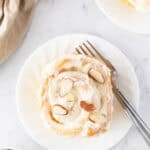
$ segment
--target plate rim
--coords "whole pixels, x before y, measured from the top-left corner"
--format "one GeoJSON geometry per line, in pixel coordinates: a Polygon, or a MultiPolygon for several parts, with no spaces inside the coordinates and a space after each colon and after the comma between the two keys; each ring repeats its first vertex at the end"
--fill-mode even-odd
{"type": "MultiPolygon", "coordinates": [[[[139,105],[140,99],[140,92],[139,83],[134,69],[133,66],[127,56],[114,44],[104,39],[103,37],[95,35],[96,34],[80,33],[72,33],[70,34],[64,34],[56,36],[55,37],[50,39],[45,42],[40,46],[35,49],[26,59],[19,72],[17,81],[16,86],[16,91],[15,95],[16,99],[16,104],[17,114],[19,119],[27,134],[34,141],[39,145],[42,147],[47,148],[47,147],[40,142],[39,141],[34,135],[31,131],[25,124],[26,124],[22,116],[20,115],[22,114],[20,108],[19,103],[18,92],[17,92],[20,85],[19,85],[24,68],[28,62],[29,62],[33,55],[35,55],[37,51],[38,51],[50,42],[54,41],[55,40],[64,38],[68,36],[85,36],[95,38],[102,40],[106,43],[107,43],[115,48],[123,54],[121,55],[124,55],[128,62],[128,63],[131,67],[133,72],[134,72],[136,85],[137,89],[136,88],[137,100],[137,105],[136,103],[137,110],[139,105]]],[[[126,131],[116,143],[104,149],[108,149],[113,147],[117,145],[127,134],[132,126],[132,123],[126,130],[126,131]]]]}
{"type": "Polygon", "coordinates": [[[132,29],[122,25],[121,22],[120,24],[118,20],[117,22],[114,18],[113,20],[114,17],[109,14],[102,5],[101,6],[100,0],[95,0],[96,5],[100,12],[101,11],[106,17],[107,18],[115,25],[121,29],[125,29],[123,30],[133,33],[145,35],[150,35],[150,31],[140,31],[132,30],[132,29]]]}

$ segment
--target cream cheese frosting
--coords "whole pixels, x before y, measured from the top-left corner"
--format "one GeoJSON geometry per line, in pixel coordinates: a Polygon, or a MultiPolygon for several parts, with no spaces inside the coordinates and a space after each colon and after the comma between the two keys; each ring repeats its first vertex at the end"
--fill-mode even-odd
{"type": "Polygon", "coordinates": [[[43,81],[41,85],[40,94],[41,109],[42,119],[47,127],[56,133],[62,135],[67,135],[69,136],[78,134],[89,137],[106,131],[109,127],[113,110],[113,103],[114,95],[112,89],[112,70],[101,60],[94,58],[82,55],[68,55],[56,59],[52,62],[46,66],[42,73],[43,81]]]}

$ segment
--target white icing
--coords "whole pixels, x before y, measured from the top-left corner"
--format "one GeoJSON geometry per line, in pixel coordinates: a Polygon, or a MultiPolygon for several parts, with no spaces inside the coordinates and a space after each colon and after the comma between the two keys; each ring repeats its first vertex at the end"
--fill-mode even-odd
{"type": "MultiPolygon", "coordinates": [[[[105,102],[103,107],[102,105],[101,107],[101,100],[102,96],[110,97],[109,102],[113,102],[112,101],[113,98],[109,95],[112,95],[112,91],[110,83],[106,83],[109,78],[110,81],[111,77],[111,70],[103,63],[93,58],[78,55],[74,56],[75,55],[69,55],[69,56],[61,58],[59,58],[46,66],[42,74],[44,78],[48,78],[49,76],[54,75],[54,77],[50,79],[49,78],[48,86],[46,90],[46,96],[48,103],[51,107],[52,109],[51,110],[53,115],[55,119],[62,123],[63,123],[63,127],[58,125],[57,126],[63,130],[63,129],[67,129],[71,128],[73,129],[78,126],[82,127],[83,132],[87,135],[87,131],[90,127],[94,130],[100,128],[101,128],[101,124],[91,122],[89,119],[90,112],[81,107],[81,101],[83,101],[94,106],[95,111],[101,113],[101,110],[107,116],[107,106],[105,102]],[[88,72],[91,68],[100,70],[101,67],[101,72],[105,78],[108,78],[104,83],[99,84],[99,83],[89,76],[88,72]],[[60,114],[64,114],[65,110],[58,106],[59,105],[68,110],[68,113],[64,115],[60,115],[60,114]],[[62,67],[60,63],[67,59],[71,60],[68,62],[63,64],[62,67]],[[62,69],[68,69],[67,71],[63,72],[58,72],[62,69]],[[77,70],[71,70],[72,66],[77,68],[77,70]],[[84,61],[88,62],[87,65],[83,65],[84,61]],[[61,66],[61,67],[60,68],[57,66],[61,66]],[[56,108],[55,106],[56,104],[57,106],[56,108]],[[53,108],[55,107],[55,111],[53,108]]],[[[47,119],[48,124],[51,123],[48,119],[48,115],[45,115],[45,123],[47,119]]]]}

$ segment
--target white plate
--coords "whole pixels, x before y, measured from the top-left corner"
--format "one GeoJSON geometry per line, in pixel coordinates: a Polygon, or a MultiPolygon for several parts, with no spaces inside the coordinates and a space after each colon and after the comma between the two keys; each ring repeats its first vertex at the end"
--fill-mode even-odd
{"type": "Polygon", "coordinates": [[[91,138],[75,137],[70,138],[58,136],[50,132],[48,129],[44,128],[43,124],[40,117],[40,111],[38,103],[38,99],[37,96],[41,79],[41,72],[43,67],[55,57],[64,53],[68,54],[72,52],[76,46],[87,40],[91,41],[102,53],[104,55],[111,61],[118,71],[119,77],[118,79],[120,88],[128,98],[132,100],[133,103],[138,105],[139,95],[139,91],[137,79],[134,71],[132,66],[124,54],[114,46],[102,39],[98,37],[84,34],[75,34],[71,35],[67,35],[60,37],[54,39],[49,41],[33,53],[27,60],[21,71],[18,82],[17,87],[17,107],[20,118],[29,135],[38,143],[48,149],[61,150],[76,150],[82,148],[82,149],[91,150],[94,148],[96,150],[101,149],[105,150],[111,147],[120,141],[125,135],[128,131],[131,126],[131,122],[130,122],[120,106],[116,100],[115,102],[114,111],[112,123],[109,131],[101,136],[91,138]]]}
{"type": "Polygon", "coordinates": [[[122,27],[127,30],[138,33],[146,34],[150,34],[150,13],[142,13],[138,12],[135,8],[131,7],[124,3],[120,0],[95,0],[97,5],[108,18],[113,22],[121,27],[122,27]]]}

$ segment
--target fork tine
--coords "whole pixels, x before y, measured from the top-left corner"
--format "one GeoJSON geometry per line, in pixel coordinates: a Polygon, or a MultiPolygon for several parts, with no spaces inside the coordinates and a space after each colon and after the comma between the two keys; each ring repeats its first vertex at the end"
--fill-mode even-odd
{"type": "Polygon", "coordinates": [[[88,46],[84,43],[83,44],[84,46],[90,54],[94,57],[95,57],[94,53],[92,52],[88,46]]]}
{"type": "Polygon", "coordinates": [[[97,51],[95,47],[91,44],[92,43],[87,40],[87,42],[90,46],[101,59],[113,70],[115,70],[115,69],[111,63],[100,54],[101,53],[97,51]]]}
{"type": "Polygon", "coordinates": [[[88,54],[81,45],[79,46],[82,52],[86,55],[88,55],[88,54]]]}
{"type": "Polygon", "coordinates": [[[82,54],[78,48],[75,48],[78,54],[82,54]]]}
{"type": "Polygon", "coordinates": [[[91,42],[90,43],[87,39],[86,43],[87,41],[87,44],[83,42],[81,46],[80,44],[78,48],[76,48],[77,53],[80,54],[88,55],[88,57],[90,52],[90,55],[93,55],[91,56],[96,57],[97,54],[97,57],[101,58],[103,62],[104,61],[105,62],[107,66],[111,68],[111,69],[115,71],[115,69],[111,63],[100,54],[100,52],[98,52],[91,42]]]}
{"type": "Polygon", "coordinates": [[[90,46],[100,58],[104,60],[104,58],[96,49],[87,39],[87,42],[90,46]]]}

